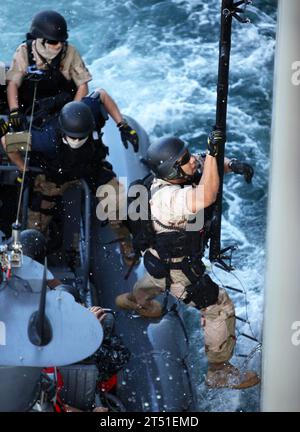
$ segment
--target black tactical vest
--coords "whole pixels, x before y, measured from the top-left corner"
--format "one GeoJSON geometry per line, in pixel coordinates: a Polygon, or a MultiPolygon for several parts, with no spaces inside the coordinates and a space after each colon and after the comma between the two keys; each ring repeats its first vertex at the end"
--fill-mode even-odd
{"type": "MultiPolygon", "coordinates": [[[[200,232],[191,231],[187,231],[184,229],[177,229],[172,226],[167,226],[156,220],[154,221],[169,231],[160,233],[155,232],[151,215],[150,201],[151,197],[151,187],[153,179],[153,175],[147,175],[144,179],[134,182],[129,186],[139,184],[145,186],[148,191],[148,219],[142,219],[134,220],[130,218],[130,210],[128,217],[128,224],[133,236],[133,245],[137,254],[140,254],[149,248],[156,249],[161,259],[167,259],[185,256],[198,256],[203,254],[205,243],[205,228],[207,220],[205,215],[205,223],[203,228],[200,232]]],[[[201,178],[201,174],[198,173],[190,184],[198,184],[201,178]]],[[[129,209],[134,200],[132,197],[128,197],[128,205],[129,209]]]]}
{"type": "MultiPolygon", "coordinates": [[[[77,86],[73,80],[67,80],[61,72],[60,67],[61,61],[65,55],[67,48],[66,42],[65,45],[58,55],[49,64],[45,59],[45,64],[47,64],[47,70],[43,70],[41,75],[39,75],[39,80],[37,86],[36,100],[38,100],[47,97],[55,96],[63,92],[70,94],[72,100],[77,90],[77,86]]],[[[29,111],[32,105],[34,92],[35,82],[32,75],[29,73],[25,77],[19,90],[19,97],[20,105],[24,112],[29,111]]],[[[29,71],[30,73],[30,68],[36,68],[36,63],[33,56],[32,49],[33,38],[26,41],[28,57],[29,71]]]]}
{"type": "Polygon", "coordinates": [[[57,130],[58,140],[57,138],[56,154],[54,158],[41,161],[41,165],[43,165],[47,179],[61,185],[66,182],[81,179],[85,179],[94,192],[98,186],[106,183],[116,175],[112,170],[112,166],[105,159],[108,152],[106,146],[102,143],[101,136],[95,138],[91,135],[85,144],[78,149],[73,149],[62,141],[62,137],[57,130]]]}

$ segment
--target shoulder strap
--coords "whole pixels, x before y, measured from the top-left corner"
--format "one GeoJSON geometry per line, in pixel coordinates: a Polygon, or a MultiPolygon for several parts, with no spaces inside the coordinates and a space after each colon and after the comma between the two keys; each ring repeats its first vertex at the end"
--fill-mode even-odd
{"type": "Polygon", "coordinates": [[[142,180],[142,184],[147,187],[148,190],[150,190],[152,184],[154,179],[154,175],[151,173],[147,174],[142,180]]]}
{"type": "Polygon", "coordinates": [[[26,42],[27,49],[28,61],[29,66],[34,66],[36,63],[34,59],[33,53],[32,51],[32,47],[33,39],[28,39],[24,42],[26,42]]]}

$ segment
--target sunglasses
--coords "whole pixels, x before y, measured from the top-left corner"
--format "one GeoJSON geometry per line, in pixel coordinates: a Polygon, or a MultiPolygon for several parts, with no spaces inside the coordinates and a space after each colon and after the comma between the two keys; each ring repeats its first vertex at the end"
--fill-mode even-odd
{"type": "Polygon", "coordinates": [[[68,138],[70,138],[72,140],[79,140],[81,139],[77,137],[73,137],[69,135],[65,135],[66,140],[68,138]]]}
{"type": "Polygon", "coordinates": [[[189,151],[187,151],[183,156],[180,161],[178,161],[177,160],[176,165],[180,167],[187,164],[190,161],[191,155],[189,151]]]}
{"type": "Polygon", "coordinates": [[[51,40],[45,40],[45,44],[46,43],[50,45],[56,45],[60,43],[61,43],[61,41],[51,40]]]}

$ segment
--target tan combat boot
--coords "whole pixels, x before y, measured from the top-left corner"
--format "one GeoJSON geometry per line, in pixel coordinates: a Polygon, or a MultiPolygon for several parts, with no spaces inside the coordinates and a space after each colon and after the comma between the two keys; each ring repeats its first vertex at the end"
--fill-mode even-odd
{"type": "Polygon", "coordinates": [[[208,387],[213,388],[220,388],[243,389],[248,388],[256,385],[260,383],[260,379],[256,372],[252,371],[241,371],[228,362],[226,362],[219,364],[215,363],[209,365],[208,371],[206,377],[205,383],[208,387]]]}
{"type": "Polygon", "coordinates": [[[139,262],[139,258],[137,257],[133,248],[132,242],[132,238],[128,228],[121,223],[117,221],[110,221],[110,226],[117,238],[109,243],[119,242],[120,250],[124,263],[129,267],[139,262]]]}
{"type": "Polygon", "coordinates": [[[123,309],[132,310],[136,312],[140,315],[144,317],[151,318],[158,318],[162,316],[162,306],[158,301],[154,300],[148,300],[146,304],[143,306],[137,303],[135,297],[130,293],[126,293],[116,297],[115,302],[117,306],[123,309]]]}

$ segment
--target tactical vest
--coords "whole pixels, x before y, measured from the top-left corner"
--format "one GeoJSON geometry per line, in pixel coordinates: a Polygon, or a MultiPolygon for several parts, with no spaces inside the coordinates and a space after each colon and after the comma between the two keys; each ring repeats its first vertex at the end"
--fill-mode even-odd
{"type": "MultiPolygon", "coordinates": [[[[153,277],[157,279],[165,278],[166,295],[162,309],[167,310],[168,294],[172,283],[171,270],[178,270],[182,271],[190,282],[190,285],[186,286],[186,295],[184,302],[188,304],[192,301],[199,310],[216,303],[219,293],[219,287],[205,272],[205,267],[201,259],[203,255],[206,243],[209,237],[209,229],[211,222],[210,218],[211,216],[210,208],[205,209],[205,215],[204,226],[201,231],[188,231],[170,226],[165,225],[156,219],[155,222],[169,232],[158,233],[154,230],[152,221],[150,204],[151,194],[151,187],[153,180],[153,175],[150,174],[143,179],[132,183],[130,186],[139,184],[145,186],[148,192],[148,209],[140,209],[140,213],[143,214],[143,210],[148,210],[148,218],[135,220],[130,218],[130,205],[134,202],[134,198],[128,196],[128,223],[133,236],[133,245],[137,254],[144,252],[144,265],[148,273],[153,277]],[[158,257],[151,253],[151,247],[158,253],[158,257]],[[184,258],[176,262],[171,258],[184,258]]],[[[198,184],[202,175],[199,172],[192,180],[192,184],[198,184]]]]}
{"type": "Polygon", "coordinates": [[[154,229],[153,224],[153,217],[151,214],[150,202],[151,196],[151,187],[154,176],[150,174],[143,179],[131,183],[130,188],[134,185],[141,185],[147,188],[148,196],[147,209],[139,209],[140,214],[147,214],[148,218],[141,218],[134,221],[131,216],[132,206],[136,198],[128,196],[128,224],[133,237],[133,246],[136,253],[140,255],[148,249],[152,248],[156,250],[162,260],[168,260],[172,258],[202,256],[205,245],[205,229],[206,223],[201,231],[197,232],[193,231],[187,231],[184,229],[162,224],[159,220],[155,219],[157,224],[170,232],[157,233],[154,229]]]}
{"type": "MultiPolygon", "coordinates": [[[[72,100],[77,90],[77,86],[73,80],[67,80],[61,72],[60,69],[61,61],[66,53],[67,47],[67,43],[65,43],[64,47],[56,57],[49,63],[44,59],[44,61],[47,66],[47,70],[43,70],[38,81],[36,99],[37,100],[47,97],[55,96],[63,92],[70,94],[72,100]]],[[[20,104],[24,111],[28,110],[32,105],[35,85],[35,81],[29,73],[24,79],[19,90],[19,96],[20,104]]],[[[33,39],[26,40],[28,59],[29,68],[36,68],[36,63],[33,56],[32,47],[33,39]]]]}
{"type": "Polygon", "coordinates": [[[77,180],[83,178],[89,182],[95,182],[101,184],[106,183],[106,178],[108,176],[110,180],[114,175],[111,169],[111,165],[104,159],[108,153],[108,148],[102,143],[101,134],[95,131],[92,134],[84,145],[78,149],[73,149],[62,141],[62,137],[59,130],[57,131],[58,139],[55,158],[46,161],[46,176],[50,181],[52,180],[58,184],[62,184],[68,181],[77,180]],[[100,178],[102,174],[103,178],[101,182],[100,178]]]}
{"type": "Polygon", "coordinates": [[[31,163],[35,166],[41,167],[44,171],[48,180],[58,184],[62,184],[66,182],[83,178],[88,182],[93,191],[99,186],[106,183],[115,176],[110,163],[104,160],[109,153],[109,149],[102,141],[102,134],[101,130],[108,118],[108,116],[102,103],[99,99],[99,94],[95,92],[88,96],[83,98],[82,102],[89,106],[95,119],[95,129],[89,137],[86,143],[78,149],[73,149],[63,142],[63,136],[57,125],[58,113],[53,119],[53,123],[44,124],[42,130],[48,129],[54,132],[48,136],[48,142],[53,145],[53,149],[49,152],[36,151],[31,153],[31,163]]]}

